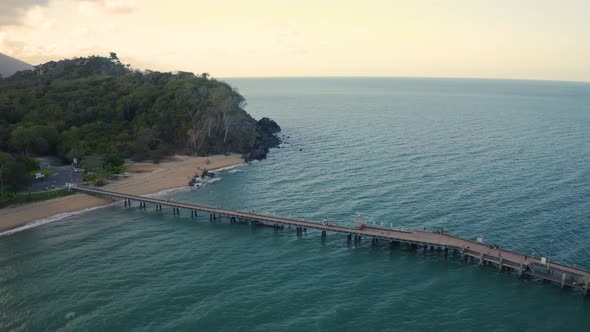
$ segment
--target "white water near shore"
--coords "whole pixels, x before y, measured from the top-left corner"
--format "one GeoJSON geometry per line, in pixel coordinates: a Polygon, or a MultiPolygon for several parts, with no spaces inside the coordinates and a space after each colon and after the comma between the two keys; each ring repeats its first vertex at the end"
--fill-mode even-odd
{"type": "Polygon", "coordinates": [[[29,229],[37,227],[65,219],[66,218],[82,214],[99,209],[111,206],[117,202],[114,202],[111,204],[89,208],[83,210],[72,212],[61,213],[50,217],[41,219],[28,223],[23,226],[2,232],[0,232],[0,237],[9,235],[29,229]]]}
{"type": "MultiPolygon", "coordinates": [[[[112,206],[118,203],[117,201],[110,204],[99,206],[83,209],[78,211],[61,213],[49,217],[36,220],[19,227],[5,231],[0,232],[0,237],[9,235],[26,230],[62,220],[70,217],[75,216],[99,209],[112,206]]],[[[175,192],[191,191],[191,188],[187,186],[175,187],[177,188],[166,189],[153,193],[140,196],[160,198],[175,192]]],[[[210,171],[219,172],[231,171],[239,167],[247,166],[247,164],[244,163],[235,165],[213,169],[210,171]]],[[[217,177],[211,182],[215,182],[221,179],[217,177]]]]}

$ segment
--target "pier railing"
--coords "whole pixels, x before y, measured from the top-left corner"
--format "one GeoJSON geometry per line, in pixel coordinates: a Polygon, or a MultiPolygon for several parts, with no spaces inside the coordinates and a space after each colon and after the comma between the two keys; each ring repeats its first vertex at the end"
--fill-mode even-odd
{"type": "Polygon", "coordinates": [[[315,222],[292,218],[226,209],[121,193],[92,188],[80,187],[71,187],[71,191],[102,197],[124,200],[126,206],[131,206],[131,202],[139,202],[140,208],[147,208],[147,203],[153,204],[157,210],[162,211],[162,206],[171,207],[174,215],[180,215],[180,209],[189,210],[192,217],[196,217],[198,212],[205,212],[210,214],[210,221],[222,216],[229,217],[231,223],[235,223],[238,219],[257,225],[265,225],[273,227],[295,226],[298,235],[306,233],[308,228],[321,231],[321,237],[326,238],[327,232],[342,233],[347,234],[347,240],[351,242],[360,243],[363,237],[372,239],[372,243],[376,244],[379,240],[388,240],[392,246],[403,243],[409,246],[413,251],[421,247],[425,250],[443,252],[445,256],[451,251],[454,255],[460,254],[464,262],[470,261],[477,261],[481,265],[495,265],[500,271],[513,270],[520,276],[531,276],[556,283],[563,287],[569,287],[580,290],[586,295],[590,284],[590,272],[563,264],[552,262],[544,262],[537,258],[513,251],[448,234],[444,232],[431,232],[423,230],[397,230],[389,228],[383,228],[364,224],[360,227],[352,227],[324,222],[315,222]]]}

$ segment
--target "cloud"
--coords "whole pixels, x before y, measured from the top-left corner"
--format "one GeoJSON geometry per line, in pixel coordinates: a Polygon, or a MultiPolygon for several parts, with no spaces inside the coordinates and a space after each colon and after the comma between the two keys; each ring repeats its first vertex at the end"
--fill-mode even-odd
{"type": "Polygon", "coordinates": [[[83,54],[93,54],[97,50],[103,50],[101,40],[105,40],[105,36],[114,31],[115,27],[113,23],[109,21],[108,14],[101,9],[98,16],[87,18],[81,16],[77,17],[69,17],[69,20],[64,20],[62,14],[75,12],[78,7],[78,1],[50,1],[48,6],[35,5],[25,10],[18,18],[18,23],[0,26],[0,51],[6,54],[31,63],[45,62],[49,59],[58,59],[83,54]]]}
{"type": "MultiPolygon", "coordinates": [[[[40,7],[47,7],[51,0],[0,0],[0,26],[19,25],[23,24],[23,18],[31,8],[40,7]]],[[[99,11],[114,14],[127,14],[135,11],[138,7],[138,1],[134,0],[71,0],[71,4],[79,3],[79,8],[81,13],[87,15],[91,15],[99,11]]]]}
{"type": "Polygon", "coordinates": [[[137,2],[134,0],[103,0],[104,7],[107,12],[116,13],[128,13],[134,11],[137,7],[137,2]]]}
{"type": "Polygon", "coordinates": [[[23,51],[26,45],[27,44],[23,41],[11,39],[5,32],[0,32],[0,49],[4,52],[12,54],[17,54],[23,51]]]}
{"type": "Polygon", "coordinates": [[[108,13],[121,14],[125,14],[130,13],[136,10],[138,5],[136,0],[84,0],[80,2],[80,11],[85,14],[90,14],[96,12],[96,10],[102,10],[108,13]]]}
{"type": "Polygon", "coordinates": [[[8,25],[19,24],[22,16],[26,13],[29,8],[36,6],[44,6],[48,4],[49,0],[2,0],[0,3],[0,25],[8,25]]]}
{"type": "Polygon", "coordinates": [[[39,31],[47,31],[51,29],[55,24],[57,20],[47,15],[46,11],[43,7],[36,5],[28,10],[22,17],[20,21],[21,24],[29,27],[39,31]]]}

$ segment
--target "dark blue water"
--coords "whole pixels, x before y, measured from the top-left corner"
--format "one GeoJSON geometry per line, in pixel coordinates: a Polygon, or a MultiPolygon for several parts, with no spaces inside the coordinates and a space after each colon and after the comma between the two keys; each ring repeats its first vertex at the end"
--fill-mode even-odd
{"type": "MultiPolygon", "coordinates": [[[[482,234],[487,242],[538,256],[543,256],[590,270],[590,84],[557,82],[417,79],[229,79],[248,100],[247,110],[255,117],[270,116],[282,126],[286,141],[282,149],[274,149],[267,160],[243,167],[244,172],[222,171],[221,180],[200,190],[175,192],[166,196],[177,200],[317,220],[327,219],[333,223],[354,224],[354,215],[360,212],[367,222],[399,228],[445,228],[451,233],[471,238],[482,234]]],[[[288,229],[281,232],[240,225],[179,217],[118,205],[0,238],[0,330],[224,330],[295,331],[318,330],[507,330],[590,330],[590,302],[576,292],[476,266],[434,254],[371,246],[347,247],[345,237],[331,233],[323,244],[314,231],[299,239],[288,229]]]]}

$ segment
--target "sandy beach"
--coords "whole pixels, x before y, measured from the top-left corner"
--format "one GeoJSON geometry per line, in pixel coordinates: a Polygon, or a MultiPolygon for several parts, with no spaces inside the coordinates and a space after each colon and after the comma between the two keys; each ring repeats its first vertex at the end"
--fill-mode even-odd
{"type": "MultiPolygon", "coordinates": [[[[175,156],[158,164],[148,162],[134,163],[129,164],[127,173],[112,181],[102,188],[108,190],[137,195],[145,195],[159,192],[165,190],[186,186],[192,177],[196,174],[200,174],[205,169],[212,170],[241,164],[245,162],[237,153],[226,156],[220,155],[205,157],[175,156]]],[[[110,204],[113,201],[82,194],[74,195],[41,202],[0,209],[0,232],[17,228],[38,220],[64,213],[78,211],[110,204]]]]}

